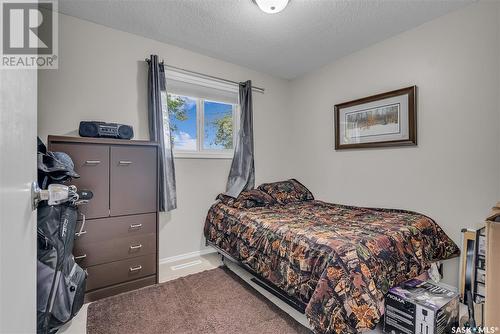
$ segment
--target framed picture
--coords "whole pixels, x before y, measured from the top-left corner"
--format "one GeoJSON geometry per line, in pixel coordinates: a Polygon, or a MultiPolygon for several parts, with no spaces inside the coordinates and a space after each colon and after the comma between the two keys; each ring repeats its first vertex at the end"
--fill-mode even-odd
{"type": "Polygon", "coordinates": [[[417,145],[416,98],[416,86],[405,88],[335,105],[334,112],[335,150],[346,149],[417,145]]]}

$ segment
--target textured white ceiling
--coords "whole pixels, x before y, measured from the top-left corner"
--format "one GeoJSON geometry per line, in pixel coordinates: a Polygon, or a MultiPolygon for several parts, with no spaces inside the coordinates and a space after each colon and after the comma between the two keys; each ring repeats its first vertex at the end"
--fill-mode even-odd
{"type": "Polygon", "coordinates": [[[158,0],[154,1],[92,0],[59,0],[59,12],[171,44],[283,78],[291,79],[306,73],[339,58],[473,2],[473,0],[292,0],[285,10],[277,14],[265,14],[250,0],[158,0]]]}

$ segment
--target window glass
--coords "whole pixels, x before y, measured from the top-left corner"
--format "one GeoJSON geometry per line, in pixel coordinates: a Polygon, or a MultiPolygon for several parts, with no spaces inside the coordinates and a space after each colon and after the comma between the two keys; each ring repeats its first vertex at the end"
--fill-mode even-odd
{"type": "Polygon", "coordinates": [[[231,158],[234,145],[233,141],[235,132],[237,131],[235,119],[235,104],[207,100],[203,98],[197,98],[173,93],[166,96],[162,92],[162,99],[167,102],[162,104],[165,126],[165,132],[168,133],[168,126],[170,126],[170,141],[173,145],[174,157],[191,158],[231,158]]]}
{"type": "Polygon", "coordinates": [[[208,101],[203,101],[204,121],[204,132],[203,149],[216,150],[233,149],[233,106],[230,104],[208,101]]]}
{"type": "Polygon", "coordinates": [[[197,106],[196,99],[188,97],[171,94],[168,94],[168,107],[170,123],[171,138],[174,150],[187,151],[197,151],[197,106]]]}

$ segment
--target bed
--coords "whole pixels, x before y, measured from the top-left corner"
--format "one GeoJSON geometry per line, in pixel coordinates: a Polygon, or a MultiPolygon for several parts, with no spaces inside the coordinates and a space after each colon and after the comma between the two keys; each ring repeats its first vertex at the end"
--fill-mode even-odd
{"type": "Polygon", "coordinates": [[[309,190],[294,179],[285,181],[260,185],[257,189],[244,192],[236,199],[219,194],[218,200],[208,211],[204,231],[208,243],[236,260],[294,300],[306,305],[305,312],[315,333],[359,333],[374,328],[383,314],[384,293],[391,287],[425,272],[433,262],[448,259],[459,255],[458,247],[431,218],[415,212],[401,210],[366,208],[341,205],[315,200],[309,190]]]}

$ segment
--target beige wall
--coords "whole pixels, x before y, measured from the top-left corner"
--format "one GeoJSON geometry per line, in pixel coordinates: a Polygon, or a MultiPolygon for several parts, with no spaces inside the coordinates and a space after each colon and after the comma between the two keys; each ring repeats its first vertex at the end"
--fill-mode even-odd
{"type": "MultiPolygon", "coordinates": [[[[298,80],[293,81],[291,89],[294,139],[293,146],[298,154],[294,172],[319,198],[329,201],[363,206],[403,208],[421,212],[435,219],[459,245],[461,228],[474,226],[483,220],[493,203],[499,198],[500,166],[499,146],[500,142],[498,83],[499,64],[497,3],[479,3],[438,19],[344,58],[298,80]],[[333,108],[335,104],[411,85],[418,85],[418,146],[414,147],[336,151],[333,147],[333,108]]],[[[456,283],[459,260],[452,260],[446,267],[447,281],[456,283]]]]}
{"type": "MultiPolygon", "coordinates": [[[[147,68],[143,60],[151,54],[157,54],[169,64],[238,81],[251,79],[255,85],[266,88],[266,94],[254,93],[254,116],[257,183],[289,177],[289,164],[286,160],[290,133],[283,131],[289,127],[288,111],[284,103],[288,89],[288,82],[234,65],[145,38],[116,30],[64,15],[60,15],[59,69],[42,71],[39,75],[38,128],[39,136],[45,141],[48,134],[75,135],[80,120],[101,120],[119,122],[133,125],[137,139],[148,139],[146,90],[147,86],[147,68]]],[[[217,194],[224,190],[231,160],[209,159],[176,159],[178,197],[178,209],[169,214],[161,214],[160,259],[204,249],[202,230],[206,213],[217,194]]]]}

